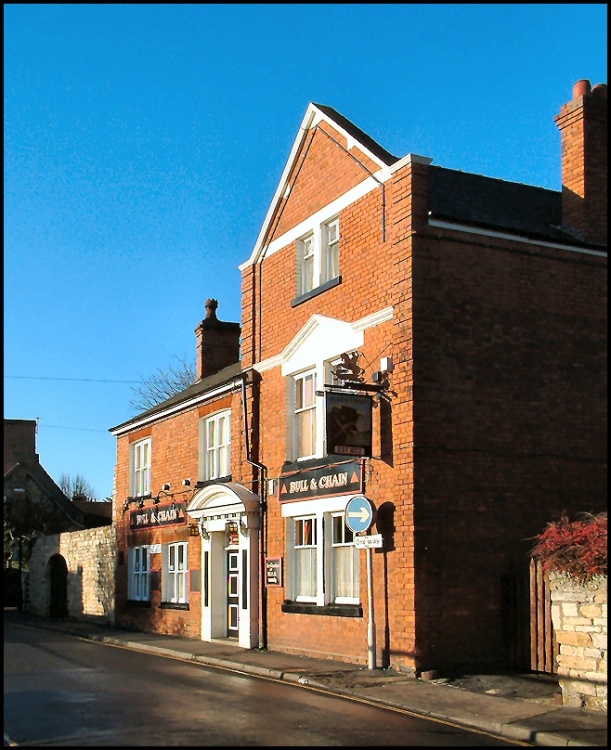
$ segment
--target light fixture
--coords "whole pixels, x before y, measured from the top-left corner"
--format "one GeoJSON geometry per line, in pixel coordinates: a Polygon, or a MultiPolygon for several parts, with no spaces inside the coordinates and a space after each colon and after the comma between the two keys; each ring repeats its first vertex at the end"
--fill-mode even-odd
{"type": "Polygon", "coordinates": [[[242,516],[240,519],[240,527],[241,533],[245,536],[247,535],[248,531],[248,527],[247,518],[246,516],[242,516]]]}
{"type": "Polygon", "coordinates": [[[182,485],[188,487],[192,486],[191,485],[191,479],[189,478],[187,478],[182,480],[182,485]]]}
{"type": "Polygon", "coordinates": [[[170,483],[164,483],[162,486],[162,490],[165,491],[169,491],[171,486],[170,483]]]}
{"type": "Polygon", "coordinates": [[[141,498],[138,502],[138,508],[143,508],[145,503],[144,502],[144,498],[141,498]]]}
{"type": "Polygon", "coordinates": [[[205,525],[205,520],[203,516],[198,519],[198,528],[200,536],[204,539],[209,540],[210,538],[210,534],[205,525]]]}

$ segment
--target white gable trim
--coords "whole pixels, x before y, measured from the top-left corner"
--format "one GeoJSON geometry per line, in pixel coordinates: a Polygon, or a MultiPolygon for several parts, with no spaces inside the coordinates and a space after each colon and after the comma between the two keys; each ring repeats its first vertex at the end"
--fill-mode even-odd
{"type": "Polygon", "coordinates": [[[364,339],[363,332],[393,318],[394,308],[390,306],[362,318],[352,323],[316,314],[312,316],[287,345],[281,353],[253,365],[253,369],[262,372],[278,367],[282,367],[282,375],[293,373],[306,366],[311,365],[313,361],[326,360],[362,346],[364,339]]]}
{"type": "MultiPolygon", "coordinates": [[[[379,181],[372,180],[373,185],[368,185],[367,193],[391,176],[390,170],[386,164],[361,143],[357,141],[332,119],[310,102],[307,109],[290,152],[288,159],[269,207],[254,247],[249,259],[238,267],[240,271],[259,261],[265,253],[269,255],[269,251],[263,243],[276,208],[279,202],[289,186],[288,178],[299,150],[308,132],[322,121],[329,123],[334,129],[345,137],[348,151],[356,146],[370,159],[380,167],[379,181]]],[[[354,196],[346,205],[355,200],[354,196]]],[[[364,182],[370,182],[368,177],[364,182]]]]}

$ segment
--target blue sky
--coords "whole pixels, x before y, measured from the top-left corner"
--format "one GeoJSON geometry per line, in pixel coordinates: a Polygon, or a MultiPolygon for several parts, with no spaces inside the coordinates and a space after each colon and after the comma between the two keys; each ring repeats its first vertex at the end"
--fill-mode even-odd
{"type": "Polygon", "coordinates": [[[57,481],[63,473],[83,475],[101,499],[112,493],[116,442],[107,430],[135,415],[130,403],[137,381],[181,358],[195,359],[195,328],[204,316],[207,297],[219,299],[218,317],[240,322],[240,264],[249,258],[309,101],[333,107],[398,157],[413,153],[432,158],[437,165],[560,190],[560,138],[553,119],[580,78],[607,83],[607,6],[603,4],[460,4],[32,5],[4,4],[4,398],[6,419],[39,419],[37,449],[42,464],[57,481]]]}

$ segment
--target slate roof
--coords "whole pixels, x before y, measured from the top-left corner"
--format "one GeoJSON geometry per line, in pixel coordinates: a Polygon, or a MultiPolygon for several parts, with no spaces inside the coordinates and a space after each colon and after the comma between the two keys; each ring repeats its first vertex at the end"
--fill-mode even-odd
{"type": "MultiPolygon", "coordinates": [[[[576,246],[591,247],[597,244],[580,239],[575,233],[562,229],[562,192],[466,172],[429,165],[429,211],[431,217],[552,242],[576,246]]],[[[313,104],[323,113],[388,166],[400,160],[382,147],[372,138],[333,108],[325,105],[313,104]]],[[[606,246],[596,246],[606,250],[606,246]]]]}
{"type": "Polygon", "coordinates": [[[148,418],[173,406],[178,405],[215,388],[229,382],[239,376],[242,372],[241,362],[239,362],[224,368],[214,374],[198,381],[187,388],[149,409],[114,427],[109,430],[111,432],[122,428],[128,426],[133,422],[148,418]]]}
{"type": "Polygon", "coordinates": [[[399,157],[393,155],[384,148],[366,133],[338,112],[331,107],[324,105],[313,103],[313,105],[336,123],[357,141],[364,146],[379,159],[389,166],[399,160],[399,157]]]}
{"type": "Polygon", "coordinates": [[[561,229],[562,217],[562,192],[430,165],[429,169],[429,210],[432,218],[449,220],[455,222],[508,232],[565,244],[589,246],[593,244],[580,240],[573,234],[561,229]]]}

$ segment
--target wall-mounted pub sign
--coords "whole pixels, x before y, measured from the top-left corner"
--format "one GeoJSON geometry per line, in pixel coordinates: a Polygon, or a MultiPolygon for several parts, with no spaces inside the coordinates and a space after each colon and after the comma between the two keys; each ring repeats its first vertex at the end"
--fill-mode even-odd
{"type": "Polygon", "coordinates": [[[186,506],[184,502],[178,502],[170,504],[153,506],[130,512],[130,529],[138,529],[155,527],[173,524],[186,524],[187,519],[186,510],[186,506]]]}
{"type": "Polygon", "coordinates": [[[283,586],[283,573],[282,558],[265,558],[265,576],[266,586],[283,586]]]}
{"type": "Polygon", "coordinates": [[[362,491],[362,470],[360,461],[347,461],[342,463],[324,466],[292,473],[279,478],[279,501],[295,501],[315,497],[349,494],[355,494],[362,491]]]}
{"type": "Polygon", "coordinates": [[[325,411],[327,454],[350,455],[364,457],[372,457],[372,415],[373,401],[371,396],[365,395],[327,391],[325,395],[325,411]]]}

